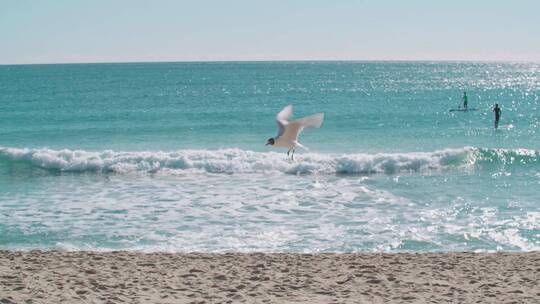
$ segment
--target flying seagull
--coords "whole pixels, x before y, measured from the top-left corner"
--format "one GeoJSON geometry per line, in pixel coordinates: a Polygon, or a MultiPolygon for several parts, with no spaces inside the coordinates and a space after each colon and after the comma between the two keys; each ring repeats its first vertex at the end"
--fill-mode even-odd
{"type": "Polygon", "coordinates": [[[272,146],[289,148],[287,155],[288,156],[292,149],[291,160],[294,160],[295,147],[300,147],[308,150],[307,148],[298,142],[298,137],[304,128],[311,128],[309,127],[320,128],[324,118],[324,113],[319,113],[306,117],[295,120],[291,120],[293,111],[292,105],[288,105],[276,115],[276,119],[278,126],[278,135],[273,138],[269,138],[266,145],[272,145],[272,146]]]}

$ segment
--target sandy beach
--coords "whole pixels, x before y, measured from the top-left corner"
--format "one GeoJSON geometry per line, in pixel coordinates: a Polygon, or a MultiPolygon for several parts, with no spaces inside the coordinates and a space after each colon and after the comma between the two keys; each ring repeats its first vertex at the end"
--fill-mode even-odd
{"type": "Polygon", "coordinates": [[[106,253],[86,252],[33,251],[27,252],[0,251],[0,303],[236,303],[479,303],[537,303],[540,298],[540,252],[520,253],[453,253],[345,254],[233,253],[224,254],[186,253],[177,254],[159,253],[111,252],[106,253]]]}

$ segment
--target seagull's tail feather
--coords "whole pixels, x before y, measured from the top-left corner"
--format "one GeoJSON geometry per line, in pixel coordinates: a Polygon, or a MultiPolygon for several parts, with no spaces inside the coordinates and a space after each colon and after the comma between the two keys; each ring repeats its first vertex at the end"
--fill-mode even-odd
{"type": "Polygon", "coordinates": [[[308,128],[312,127],[313,128],[318,128],[321,126],[324,119],[324,113],[318,113],[313,115],[296,120],[301,124],[302,127],[308,128]]]}
{"type": "Polygon", "coordinates": [[[295,143],[295,147],[298,147],[304,149],[305,151],[309,151],[309,148],[297,142],[295,143]]]}

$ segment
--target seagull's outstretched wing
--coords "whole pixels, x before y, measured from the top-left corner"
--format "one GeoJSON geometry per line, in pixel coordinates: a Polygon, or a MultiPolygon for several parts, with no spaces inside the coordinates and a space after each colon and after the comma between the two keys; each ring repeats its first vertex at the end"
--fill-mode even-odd
{"type": "Polygon", "coordinates": [[[288,122],[288,123],[282,136],[283,140],[292,142],[296,142],[299,134],[303,131],[304,128],[318,128],[321,126],[324,119],[324,113],[318,113],[313,115],[296,120],[288,122]]]}
{"type": "Polygon", "coordinates": [[[298,122],[299,123],[305,128],[318,128],[321,126],[324,119],[324,113],[318,113],[313,115],[299,119],[294,121],[294,123],[298,122]]]}
{"type": "Polygon", "coordinates": [[[292,105],[288,105],[279,112],[276,117],[276,121],[278,125],[278,133],[277,137],[281,136],[284,134],[285,130],[285,126],[287,126],[288,125],[291,118],[292,117],[293,109],[292,105]]]}

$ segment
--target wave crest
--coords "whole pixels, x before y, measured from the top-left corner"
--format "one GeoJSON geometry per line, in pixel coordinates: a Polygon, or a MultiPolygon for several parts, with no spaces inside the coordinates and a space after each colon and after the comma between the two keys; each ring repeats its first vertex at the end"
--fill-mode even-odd
{"type": "Polygon", "coordinates": [[[252,173],[273,171],[291,174],[374,174],[378,173],[393,174],[403,172],[420,172],[458,168],[470,168],[494,163],[504,165],[537,163],[540,159],[540,152],[534,150],[522,149],[509,150],[505,149],[488,149],[465,147],[457,149],[448,149],[430,152],[385,153],[367,154],[360,153],[352,154],[324,154],[308,153],[297,156],[297,161],[291,162],[283,153],[246,151],[241,149],[205,150],[182,150],[170,152],[156,151],[134,152],[116,152],[111,150],[99,151],[38,149],[20,148],[0,148],[0,160],[2,164],[22,163],[35,168],[63,172],[76,172],[117,173],[140,172],[154,173],[161,172],[183,172],[190,171],[214,173],[252,173]]]}

